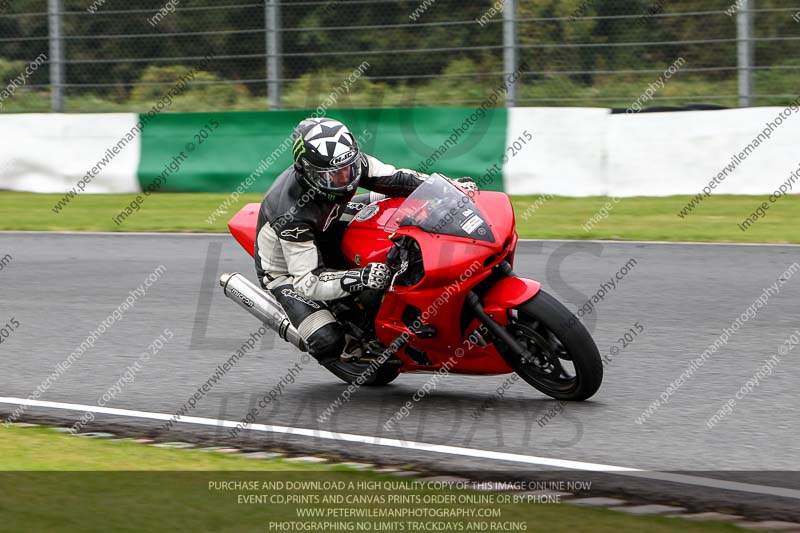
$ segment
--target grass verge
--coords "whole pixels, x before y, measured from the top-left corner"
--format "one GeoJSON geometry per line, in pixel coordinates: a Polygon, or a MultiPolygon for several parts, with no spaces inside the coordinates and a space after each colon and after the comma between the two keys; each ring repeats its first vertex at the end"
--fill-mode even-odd
{"type": "MultiPolygon", "coordinates": [[[[631,240],[767,243],[800,243],[800,227],[796,223],[800,215],[800,196],[787,196],[772,204],[765,216],[743,232],[738,226],[767,198],[758,196],[711,196],[684,219],[676,214],[689,200],[688,195],[661,198],[647,197],[622,198],[617,204],[605,197],[574,198],[556,197],[546,200],[535,197],[512,197],[517,217],[518,231],[522,238],[555,239],[606,239],[631,240]],[[599,216],[606,205],[608,216],[599,220],[587,231],[583,227],[594,217],[599,216]]],[[[136,195],[81,195],[57,215],[51,209],[62,195],[2,192],[0,196],[0,230],[87,231],[140,231],[225,232],[227,220],[244,204],[261,200],[262,194],[249,194],[241,196],[235,206],[209,224],[208,219],[228,195],[212,193],[163,193],[144,198],[144,203],[119,226],[112,220],[135,199],[136,195]]]]}
{"type": "Polygon", "coordinates": [[[91,440],[55,433],[45,429],[21,429],[0,427],[0,512],[4,519],[1,529],[11,531],[105,532],[110,531],[273,531],[282,529],[271,524],[304,523],[307,531],[359,531],[357,523],[369,521],[373,532],[379,524],[395,524],[385,531],[412,531],[409,522],[450,524],[451,528],[440,531],[488,531],[491,523],[525,524],[525,531],[572,532],[727,532],[737,530],[727,523],[697,523],[657,517],[635,517],[603,510],[580,508],[563,504],[446,502],[463,496],[466,501],[485,494],[414,487],[410,481],[328,465],[298,465],[276,460],[256,460],[194,450],[158,449],[125,441],[91,440]],[[392,504],[392,509],[498,509],[502,516],[489,518],[345,518],[339,509],[358,511],[387,508],[387,504],[322,502],[324,496],[334,499],[341,495],[382,496],[385,502],[394,494],[428,496],[434,502],[420,505],[392,504]],[[291,490],[289,483],[340,483],[345,488],[330,490],[291,490]],[[299,509],[334,510],[335,518],[299,518],[299,509]],[[256,482],[259,488],[225,488],[222,482],[256,482]],[[306,497],[316,495],[316,502],[286,501],[290,495],[306,497]],[[262,483],[283,481],[285,488],[265,489],[262,483]],[[380,489],[359,489],[357,483],[379,483],[380,489]],[[266,502],[255,502],[251,496],[267,496],[266,502]],[[332,524],[351,524],[353,529],[340,529],[332,524]],[[284,496],[284,502],[270,502],[272,496],[284,496]],[[483,521],[485,529],[468,525],[483,521]]]}

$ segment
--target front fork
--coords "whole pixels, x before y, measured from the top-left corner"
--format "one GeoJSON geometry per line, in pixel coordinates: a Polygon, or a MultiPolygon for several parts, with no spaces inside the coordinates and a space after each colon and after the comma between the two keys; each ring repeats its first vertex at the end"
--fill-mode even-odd
{"type": "Polygon", "coordinates": [[[494,336],[502,341],[513,355],[523,361],[527,361],[532,359],[532,354],[523,346],[507,331],[505,327],[497,322],[487,314],[478,296],[474,292],[470,292],[467,297],[466,302],[476,317],[494,336]]]}
{"type": "Polygon", "coordinates": [[[513,308],[533,298],[540,290],[541,284],[535,281],[517,277],[508,262],[504,261],[495,268],[501,276],[486,292],[483,296],[483,304],[480,297],[473,291],[467,295],[466,304],[478,320],[492,333],[506,345],[512,354],[523,360],[530,360],[532,355],[526,347],[522,345],[505,328],[509,312],[514,313],[513,308]],[[502,317],[502,323],[492,317],[502,317]]]}

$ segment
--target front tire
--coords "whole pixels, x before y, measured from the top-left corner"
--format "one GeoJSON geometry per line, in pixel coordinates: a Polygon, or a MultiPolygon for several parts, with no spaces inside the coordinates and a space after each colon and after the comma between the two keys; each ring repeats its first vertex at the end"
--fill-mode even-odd
{"type": "Polygon", "coordinates": [[[534,297],[514,309],[506,329],[534,356],[527,362],[514,355],[498,340],[496,344],[501,355],[510,367],[524,380],[538,390],[556,399],[571,401],[583,401],[595,394],[601,385],[603,374],[603,364],[595,343],[581,322],[559,301],[541,289],[534,297]]]}

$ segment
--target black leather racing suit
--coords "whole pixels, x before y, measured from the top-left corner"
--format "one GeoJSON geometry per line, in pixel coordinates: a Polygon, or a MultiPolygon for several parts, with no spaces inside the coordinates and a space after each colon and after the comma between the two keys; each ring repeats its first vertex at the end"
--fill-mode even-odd
{"type": "Polygon", "coordinates": [[[407,197],[428,176],[406,169],[399,169],[364,154],[359,186],[374,192],[353,197],[347,203],[341,200],[337,203],[306,189],[302,184],[297,170],[292,166],[280,175],[265,196],[259,213],[254,257],[258,276],[263,288],[270,290],[282,306],[308,347],[309,353],[322,363],[338,360],[344,348],[345,339],[340,327],[324,302],[345,297],[349,294],[340,286],[345,267],[339,248],[344,229],[357,212],[368,204],[386,197],[407,197]]]}

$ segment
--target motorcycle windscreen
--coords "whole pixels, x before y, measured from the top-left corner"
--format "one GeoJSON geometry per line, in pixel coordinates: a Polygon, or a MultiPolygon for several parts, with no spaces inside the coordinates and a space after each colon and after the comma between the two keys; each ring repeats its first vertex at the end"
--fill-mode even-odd
{"type": "Polygon", "coordinates": [[[449,235],[494,243],[495,239],[487,220],[467,194],[440,175],[434,174],[415,190],[397,209],[385,226],[386,232],[393,233],[402,227],[413,226],[430,233],[449,235]]]}

